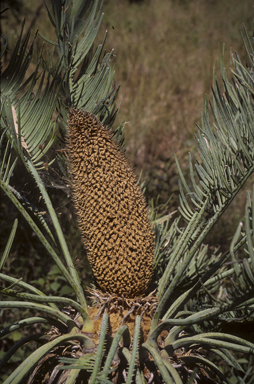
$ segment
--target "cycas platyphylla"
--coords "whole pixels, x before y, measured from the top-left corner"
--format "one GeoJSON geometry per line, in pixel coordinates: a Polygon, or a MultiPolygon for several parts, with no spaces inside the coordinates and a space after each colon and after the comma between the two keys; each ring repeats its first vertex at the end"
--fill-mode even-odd
{"type": "Polygon", "coordinates": [[[154,237],[152,228],[147,215],[147,209],[143,195],[139,187],[134,173],[113,137],[113,132],[104,127],[96,117],[84,111],[71,109],[69,119],[68,148],[70,168],[72,177],[74,202],[81,232],[88,254],[88,259],[92,268],[97,284],[102,291],[130,298],[142,295],[146,290],[150,282],[153,270],[154,237]]]}

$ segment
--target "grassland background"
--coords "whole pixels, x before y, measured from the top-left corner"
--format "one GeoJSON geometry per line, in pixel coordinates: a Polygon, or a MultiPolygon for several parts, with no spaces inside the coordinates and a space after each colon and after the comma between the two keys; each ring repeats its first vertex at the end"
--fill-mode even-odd
{"type": "MultiPolygon", "coordinates": [[[[118,123],[125,117],[126,152],[138,175],[143,170],[142,178],[147,180],[146,196],[148,201],[160,194],[160,203],[165,202],[174,193],[169,210],[174,211],[178,206],[177,193],[178,189],[177,176],[174,160],[174,152],[183,166],[184,172],[188,172],[188,152],[196,148],[194,134],[201,115],[204,93],[212,100],[211,88],[215,62],[219,63],[222,47],[225,42],[225,61],[227,72],[230,78],[230,52],[238,51],[244,65],[246,57],[240,33],[244,22],[250,37],[253,33],[254,0],[146,0],[134,2],[124,0],[106,0],[104,4],[104,19],[96,42],[101,42],[107,29],[106,51],[114,50],[115,79],[117,84],[121,84],[118,101],[122,103],[118,123]]],[[[14,208],[1,196],[0,226],[2,234],[0,242],[1,251],[5,244],[15,216],[19,218],[20,222],[16,238],[6,270],[14,276],[23,276],[24,281],[35,281],[39,288],[59,294],[69,294],[63,288],[59,275],[26,224],[14,208]]],[[[9,61],[10,54],[21,28],[21,22],[26,18],[25,31],[31,25],[34,32],[38,29],[47,37],[52,38],[53,31],[48,19],[46,10],[41,1],[1,1],[1,8],[8,4],[12,8],[5,13],[1,23],[1,31],[9,38],[9,46],[4,65],[9,61]],[[17,3],[20,7],[17,12],[17,3]]],[[[62,223],[72,255],[80,260],[82,281],[91,282],[91,275],[86,263],[82,259],[83,249],[76,226],[70,199],[59,191],[52,191],[52,197],[62,218],[62,223]]],[[[239,220],[243,217],[243,208],[245,201],[245,191],[233,203],[230,212],[221,221],[207,240],[215,246],[220,245],[223,249],[227,246],[239,220]]],[[[12,315],[6,312],[2,320],[5,325],[12,315]]],[[[35,189],[25,191],[28,198],[35,194],[35,189]]],[[[5,349],[10,347],[9,343],[5,349]]]]}
{"type": "MultiPolygon", "coordinates": [[[[105,15],[96,43],[101,43],[107,30],[106,51],[114,50],[115,57],[111,64],[115,66],[115,82],[121,85],[118,101],[122,103],[118,123],[125,117],[126,152],[138,175],[143,170],[142,180],[146,180],[146,196],[148,201],[160,194],[159,203],[163,203],[174,193],[169,210],[174,211],[177,207],[178,178],[174,161],[174,154],[176,154],[184,171],[188,173],[188,152],[196,149],[194,136],[196,125],[200,120],[204,95],[212,99],[211,89],[215,63],[219,64],[223,44],[225,44],[225,65],[230,78],[231,54],[237,51],[245,65],[246,56],[241,36],[244,23],[251,37],[253,28],[254,5],[252,0],[239,1],[235,0],[148,0],[138,1],[116,0],[105,0],[103,8],[105,15]]],[[[52,38],[54,33],[42,1],[1,1],[2,8],[8,4],[12,7],[5,13],[1,25],[2,31],[8,36],[10,44],[10,52],[21,30],[21,23],[26,17],[25,32],[31,26],[34,33],[37,29],[48,38],[52,38]]],[[[231,207],[232,217],[228,214],[220,220],[225,231],[217,230],[212,241],[223,246],[242,216],[245,195],[243,192],[231,207]]],[[[37,48],[40,49],[42,39],[38,39],[37,48]]],[[[5,61],[7,62],[11,54],[7,54],[5,61]]],[[[46,44],[44,50],[49,49],[46,44]]]]}

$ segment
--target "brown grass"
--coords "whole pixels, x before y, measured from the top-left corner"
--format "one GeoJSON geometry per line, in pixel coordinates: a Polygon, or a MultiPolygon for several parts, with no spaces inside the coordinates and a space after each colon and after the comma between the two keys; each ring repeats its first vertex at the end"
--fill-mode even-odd
{"type": "MultiPolygon", "coordinates": [[[[116,55],[116,81],[122,85],[121,96],[122,100],[121,115],[125,115],[129,124],[126,130],[128,141],[128,150],[130,154],[138,152],[145,136],[152,134],[151,140],[155,139],[165,148],[164,135],[171,137],[169,145],[183,139],[193,138],[193,124],[199,119],[204,93],[209,93],[212,82],[213,69],[215,61],[219,59],[221,52],[221,44],[226,43],[226,63],[229,67],[229,51],[231,47],[243,54],[240,32],[243,22],[251,29],[251,11],[253,5],[251,1],[240,2],[234,1],[174,1],[162,0],[144,1],[140,4],[130,4],[126,1],[106,1],[104,23],[101,29],[108,28],[107,49],[113,48],[116,55]]],[[[192,145],[187,141],[187,147],[192,145]]]]}
{"type": "MultiPolygon", "coordinates": [[[[126,133],[127,155],[138,173],[144,168],[144,177],[150,179],[147,189],[148,199],[161,193],[161,201],[165,201],[173,192],[178,190],[176,173],[172,154],[176,153],[183,168],[187,168],[187,153],[195,144],[194,135],[195,125],[200,119],[204,93],[210,97],[214,64],[219,59],[221,52],[221,44],[226,43],[226,67],[230,67],[230,49],[238,51],[244,64],[244,51],[240,34],[243,22],[251,36],[253,16],[253,0],[145,0],[137,4],[124,0],[106,0],[104,6],[105,15],[99,37],[96,41],[101,42],[106,29],[108,33],[106,47],[109,52],[113,47],[116,57],[112,64],[116,65],[115,81],[121,85],[119,98],[122,102],[118,123],[125,114],[126,122],[126,133]]],[[[46,261],[39,258],[38,254],[43,254],[43,250],[36,251],[37,240],[27,238],[28,228],[20,216],[18,235],[9,263],[13,269],[11,273],[26,276],[28,280],[43,278],[51,283],[47,275],[51,260],[47,259],[48,269],[44,267],[46,261]],[[43,267],[37,267],[41,259],[43,263],[43,267]],[[29,265],[25,264],[29,254],[29,265]]],[[[19,34],[22,20],[26,17],[25,31],[27,30],[41,1],[26,0],[16,18],[11,10],[4,14],[1,24],[2,31],[8,36],[11,50],[19,34]]],[[[215,228],[216,233],[212,234],[211,244],[228,245],[237,223],[243,215],[243,205],[245,201],[245,192],[233,204],[231,216],[225,217],[221,226],[215,228]]],[[[2,237],[1,246],[4,249],[14,219],[17,215],[15,210],[5,203],[1,203],[1,220],[6,231],[2,237]]],[[[81,254],[81,241],[77,240],[76,227],[69,229],[69,209],[64,208],[64,228],[72,254],[81,254]]],[[[53,38],[52,29],[44,6],[33,28],[34,33],[37,28],[48,38],[53,38]]],[[[86,283],[91,277],[87,275],[87,266],[83,269],[81,280],[86,283]]],[[[2,321],[11,322],[7,312],[2,321]]],[[[12,341],[5,346],[7,350],[13,345],[12,341]]],[[[5,7],[7,2],[1,2],[1,6],[5,7]]],[[[7,52],[6,61],[11,54],[7,52]]]]}
{"type": "MultiPolygon", "coordinates": [[[[143,169],[143,178],[148,180],[146,191],[148,200],[160,193],[161,202],[165,202],[172,192],[176,192],[171,211],[178,205],[177,195],[178,187],[176,169],[174,163],[174,153],[176,153],[184,171],[188,171],[187,153],[195,146],[194,133],[196,129],[195,123],[200,121],[204,93],[210,98],[214,64],[220,59],[222,44],[226,44],[225,57],[226,67],[230,68],[230,50],[237,51],[245,64],[245,55],[240,33],[244,23],[251,36],[253,13],[253,0],[222,0],[144,0],[136,3],[125,0],[106,0],[104,6],[104,18],[97,42],[101,42],[106,29],[108,33],[106,45],[108,51],[113,48],[116,56],[112,64],[116,67],[115,80],[121,86],[119,98],[122,102],[118,123],[125,115],[126,123],[126,140],[127,156],[135,167],[137,175],[143,169]]],[[[45,7],[43,7],[33,28],[34,32],[38,28],[47,37],[52,38],[52,32],[45,7]]],[[[27,0],[19,15],[20,22],[25,15],[27,19],[25,30],[28,28],[40,3],[27,0]]],[[[11,37],[10,42],[14,41],[20,29],[20,24],[11,17],[1,24],[4,32],[11,37]]],[[[233,207],[234,215],[241,216],[245,197],[243,193],[233,207]]],[[[230,69],[227,72],[230,77],[230,69]]],[[[221,241],[225,241],[225,235],[221,241]]]]}
{"type": "MultiPolygon", "coordinates": [[[[194,136],[196,125],[200,120],[205,93],[211,101],[211,88],[213,80],[214,65],[219,63],[223,45],[225,42],[225,63],[229,79],[230,75],[230,53],[237,51],[245,65],[246,56],[241,37],[244,23],[251,37],[253,17],[253,2],[249,0],[242,2],[235,0],[199,0],[185,1],[161,0],[145,1],[131,4],[127,1],[108,0],[104,6],[105,16],[103,25],[108,31],[107,48],[113,48],[116,55],[116,81],[121,84],[120,97],[122,101],[120,119],[124,114],[127,122],[126,128],[127,155],[139,174],[143,168],[143,178],[148,180],[146,194],[148,200],[160,194],[160,203],[164,202],[175,192],[174,197],[170,203],[172,212],[178,205],[178,177],[174,161],[174,152],[177,156],[184,172],[188,175],[188,164],[187,153],[196,147],[194,136]]],[[[239,221],[243,216],[246,193],[242,191],[232,204],[231,210],[221,220],[221,224],[215,227],[208,240],[212,243],[222,245],[222,251],[226,249],[239,221]]],[[[251,188],[251,180],[247,187],[251,188]]]]}

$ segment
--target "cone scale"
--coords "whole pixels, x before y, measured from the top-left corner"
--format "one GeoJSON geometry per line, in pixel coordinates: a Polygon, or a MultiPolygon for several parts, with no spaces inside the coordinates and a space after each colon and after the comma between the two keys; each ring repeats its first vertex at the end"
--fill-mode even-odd
{"type": "Polygon", "coordinates": [[[84,111],[71,109],[69,117],[69,128],[67,146],[72,182],[72,188],[75,208],[82,237],[86,248],[89,261],[98,287],[103,291],[125,297],[136,297],[142,295],[149,285],[153,271],[154,235],[147,214],[147,209],[143,195],[137,183],[136,177],[125,157],[114,140],[112,131],[104,127],[96,117],[84,111]]]}

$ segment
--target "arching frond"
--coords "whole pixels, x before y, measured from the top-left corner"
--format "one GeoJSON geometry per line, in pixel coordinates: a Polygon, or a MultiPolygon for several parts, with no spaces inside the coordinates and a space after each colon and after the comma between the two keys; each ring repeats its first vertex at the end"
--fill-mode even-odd
{"type": "MultiPolygon", "coordinates": [[[[171,214],[158,219],[151,215],[156,235],[156,247],[154,257],[155,278],[150,287],[154,291],[147,296],[125,298],[126,290],[121,296],[97,291],[98,305],[97,315],[89,308],[62,229],[41,175],[48,151],[54,143],[56,132],[65,132],[69,108],[83,109],[97,116],[104,126],[112,126],[119,111],[115,102],[118,90],[113,81],[114,71],[111,65],[114,52],[104,53],[104,41],[94,50],[94,42],[102,21],[102,0],[54,0],[49,8],[45,2],[49,18],[55,30],[55,40],[44,39],[54,47],[49,61],[41,53],[32,74],[26,79],[26,72],[32,58],[33,42],[29,48],[29,33],[23,40],[22,33],[14,50],[9,65],[2,74],[0,160],[0,187],[26,220],[45,248],[76,295],[76,300],[45,294],[34,286],[16,278],[0,273],[2,295],[14,298],[0,303],[2,309],[34,310],[48,315],[28,317],[6,327],[0,333],[6,335],[27,325],[44,324],[53,326],[47,335],[30,334],[9,350],[0,364],[0,369],[10,359],[19,347],[30,341],[38,341],[41,345],[6,379],[5,384],[18,383],[22,380],[36,381],[38,372],[50,376],[49,381],[70,384],[81,380],[93,383],[121,382],[142,384],[155,382],[181,384],[196,382],[227,383],[227,374],[215,364],[216,358],[223,360],[239,383],[250,382],[251,366],[245,372],[235,353],[243,353],[254,359],[254,344],[250,340],[231,334],[227,326],[254,321],[254,187],[251,199],[248,194],[244,222],[239,224],[228,251],[223,254],[203,244],[205,237],[236,196],[254,170],[254,50],[246,32],[244,40],[249,62],[247,69],[243,66],[237,54],[231,59],[234,66],[232,81],[228,81],[224,68],[223,55],[221,61],[223,90],[219,87],[216,69],[213,90],[213,99],[210,116],[208,103],[205,99],[201,123],[197,135],[198,154],[189,155],[189,172],[190,186],[178,162],[180,199],[179,216],[171,222],[171,214]],[[51,221],[49,225],[39,210],[10,184],[18,156],[22,160],[25,168],[32,176],[51,221]],[[238,255],[239,248],[244,248],[246,257],[242,260],[238,255]]],[[[15,221],[0,263],[1,269],[10,253],[17,226],[15,221]]],[[[123,123],[115,130],[114,139],[123,148],[123,123]]],[[[3,53],[7,45],[5,41],[3,53]]]]}
{"type": "MultiPolygon", "coordinates": [[[[33,42],[30,46],[29,50],[27,51],[30,35],[29,31],[23,39],[23,31],[25,22],[23,22],[21,32],[18,40],[12,53],[10,61],[8,65],[4,71],[0,73],[1,89],[1,105],[3,100],[7,97],[13,102],[17,95],[31,80],[34,75],[34,73],[23,83],[28,68],[30,63],[31,63],[33,51],[33,42]]],[[[1,61],[5,50],[8,44],[7,38],[5,36],[5,43],[2,49],[1,56],[1,61]]],[[[2,60],[1,62],[1,68],[2,66],[2,60]]]]}
{"type": "MultiPolygon", "coordinates": [[[[207,261],[208,257],[206,252],[200,248],[205,237],[214,224],[226,210],[245,182],[253,174],[254,168],[254,121],[253,117],[254,101],[252,93],[249,89],[250,79],[253,68],[253,60],[251,69],[242,67],[236,59],[235,66],[238,70],[237,76],[235,76],[232,84],[228,81],[224,69],[222,75],[225,93],[221,94],[215,78],[213,104],[212,109],[214,120],[213,129],[209,121],[207,100],[205,100],[202,118],[202,123],[197,136],[197,140],[199,152],[199,160],[194,156],[193,163],[190,156],[189,166],[192,189],[188,185],[177,161],[180,179],[180,205],[179,210],[187,225],[184,229],[174,228],[175,240],[174,247],[168,242],[168,249],[170,256],[164,273],[159,283],[158,292],[162,298],[158,308],[158,314],[163,312],[163,307],[176,288],[181,284],[188,274],[195,258],[202,259],[207,261]],[[245,84],[248,77],[249,84],[245,84]],[[195,177],[194,168],[196,172],[195,177]]],[[[210,267],[216,266],[216,257],[212,263],[210,259],[210,267]]]]}
{"type": "Polygon", "coordinates": [[[7,259],[9,255],[11,247],[12,247],[13,242],[15,235],[17,229],[18,221],[19,220],[15,219],[14,223],[6,245],[5,248],[5,249],[0,259],[0,271],[2,270],[7,259]]]}
{"type": "Polygon", "coordinates": [[[47,223],[39,209],[31,203],[19,192],[15,188],[10,185],[10,179],[13,174],[17,160],[17,158],[13,160],[13,149],[16,137],[13,141],[12,138],[7,136],[6,132],[4,132],[1,137],[0,146],[0,181],[2,184],[2,188],[8,188],[8,192],[10,195],[14,204],[17,202],[17,208],[22,207],[22,212],[25,212],[25,209],[34,215],[34,217],[38,218],[42,226],[53,241],[55,241],[52,233],[47,223]]]}
{"type": "Polygon", "coordinates": [[[52,3],[52,11],[48,10],[51,22],[55,29],[56,39],[52,44],[57,47],[58,57],[53,67],[51,67],[50,72],[54,73],[56,67],[60,66],[64,74],[61,90],[60,107],[65,123],[67,122],[66,108],[71,106],[78,109],[84,109],[98,116],[102,122],[106,125],[112,126],[118,112],[115,102],[119,87],[115,87],[113,81],[114,71],[110,64],[113,54],[113,52],[107,54],[103,53],[106,36],[102,44],[100,44],[93,55],[93,46],[103,18],[102,7],[103,2],[99,0],[93,2],[89,1],[76,1],[71,5],[65,0],[58,0],[52,3]]]}

